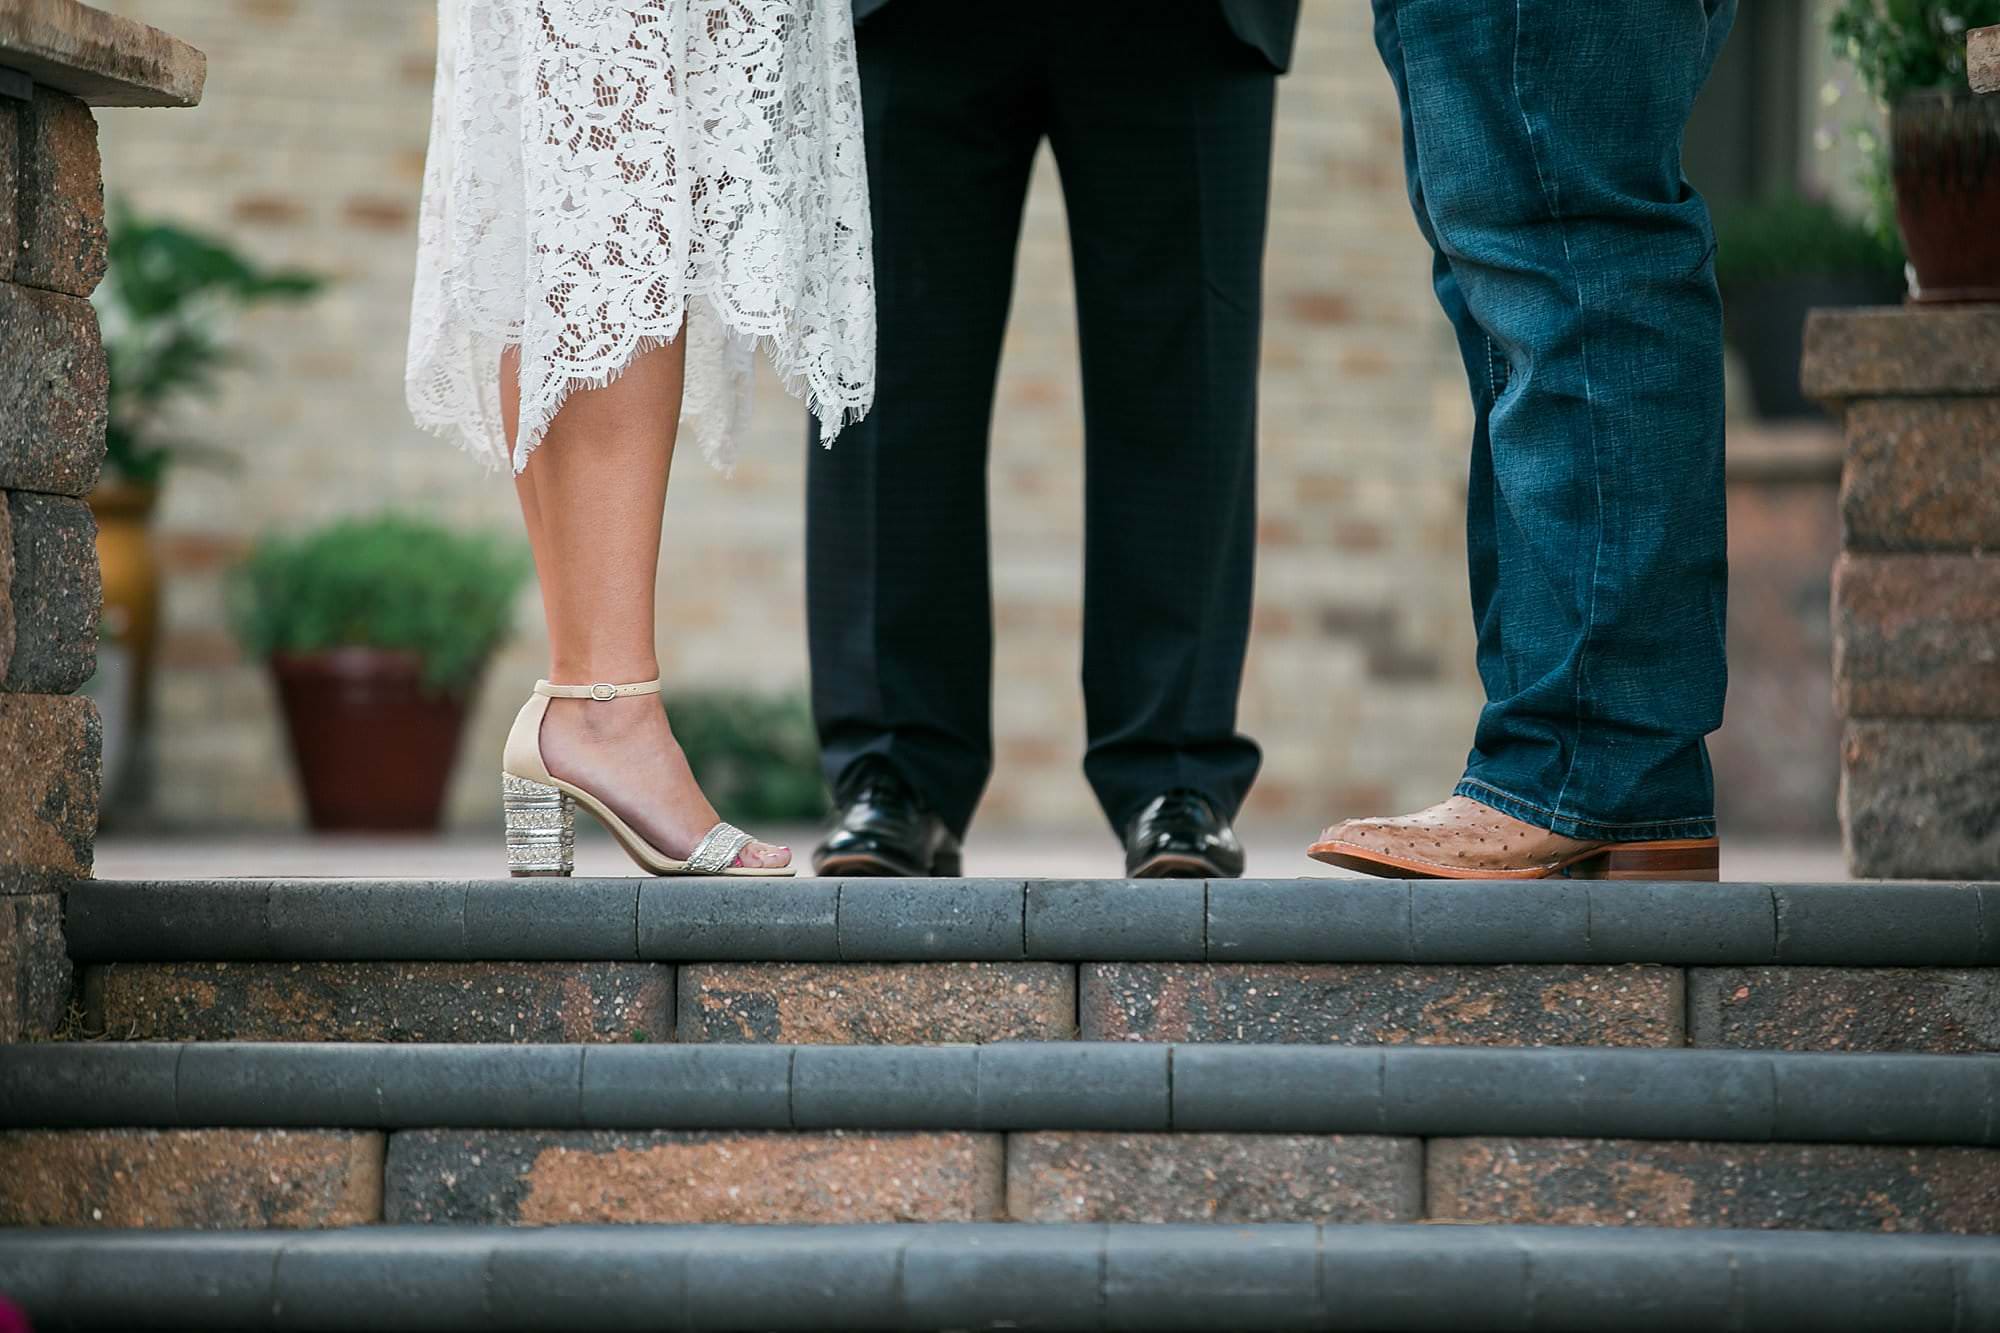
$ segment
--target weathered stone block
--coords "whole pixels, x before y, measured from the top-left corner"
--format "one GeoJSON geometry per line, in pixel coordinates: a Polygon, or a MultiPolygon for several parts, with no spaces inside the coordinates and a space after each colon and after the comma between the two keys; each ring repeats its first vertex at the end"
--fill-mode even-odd
{"type": "Polygon", "coordinates": [[[1907,719],[1849,721],[1843,739],[1842,823],[1849,867],[1854,875],[1870,878],[2000,878],[2000,722],[1907,719]]]}
{"type": "Polygon", "coordinates": [[[1991,26],[1971,30],[1968,35],[1968,73],[1970,85],[1975,92],[1988,93],[2000,92],[2000,26],[1991,26]]]}
{"type": "Polygon", "coordinates": [[[104,276],[107,258],[107,237],[97,127],[90,107],[72,96],[38,87],[32,101],[19,106],[18,216],[19,236],[13,278],[19,284],[88,298],[104,276]]]}
{"type": "Polygon", "coordinates": [[[393,1223],[558,1224],[569,1223],[798,1223],[998,1220],[1003,1214],[1003,1147],[999,1135],[960,1133],[850,1133],[522,1132],[426,1130],[397,1133],[390,1140],[385,1178],[386,1218],[393,1223]]]}
{"type": "Polygon", "coordinates": [[[381,1218],[383,1135],[368,1132],[201,1129],[175,1130],[20,1131],[0,1133],[0,1225],[127,1228],[288,1229],[346,1226],[377,1222],[381,1218]]]}
{"type": "Polygon", "coordinates": [[[1849,403],[1846,415],[1847,457],[1842,477],[1841,506],[1847,549],[1861,551],[2000,550],[2000,397],[1869,399],[1849,403]]]}
{"type": "Polygon", "coordinates": [[[0,488],[82,496],[96,483],[104,454],[108,383],[106,363],[95,314],[87,300],[0,282],[0,488]]]}
{"type": "Polygon", "coordinates": [[[14,641],[0,689],[16,693],[69,694],[82,686],[94,671],[102,598],[101,574],[95,544],[97,523],[84,500],[14,490],[6,495],[11,532],[12,574],[6,594],[14,641]]]}
{"type": "Polygon", "coordinates": [[[10,102],[0,101],[0,283],[11,279],[16,254],[20,251],[16,200],[18,185],[18,130],[19,114],[10,102]]]}
{"type": "Polygon", "coordinates": [[[11,510],[4,500],[4,493],[0,493],[0,681],[4,681],[10,668],[15,638],[14,614],[12,596],[14,560],[11,510]]]}
{"type": "Polygon", "coordinates": [[[38,83],[63,90],[97,106],[193,106],[200,101],[207,65],[202,53],[148,25],[70,0],[15,0],[0,9],[0,46],[8,66],[31,76],[38,83]]]}
{"type": "Polygon", "coordinates": [[[2000,305],[1927,306],[1814,310],[1806,322],[1801,382],[1808,396],[1820,400],[2000,394],[2000,305]]]}
{"type": "Polygon", "coordinates": [[[1960,1053],[2000,1051],[2000,969],[1777,967],[1691,968],[1687,978],[1691,1045],[1777,1050],[1960,1053]]]}
{"type": "Polygon", "coordinates": [[[1426,1195],[1431,1220],[1458,1222],[1548,1225],[1701,1227],[1984,1233],[2000,1231],[2000,1149],[1565,1139],[1472,1138],[1432,1140],[1428,1145],[1426,1195]]]}
{"type": "Polygon", "coordinates": [[[2000,555],[1845,555],[1837,563],[1834,580],[1835,684],[1837,708],[1846,717],[2000,718],[2000,555]]]}
{"type": "Polygon", "coordinates": [[[1073,1039],[1075,1035],[1076,974],[1069,964],[1024,963],[828,964],[701,964],[680,968],[678,1040],[694,1042],[909,1044],[1073,1039]]]}
{"type": "Polygon", "coordinates": [[[1370,1044],[1561,1045],[1672,1046],[1682,1044],[1682,974],[1675,968],[1649,966],[1413,965],[1095,964],[1081,968],[1079,1005],[1084,1040],[1370,1044]]]}
{"type": "Polygon", "coordinates": [[[1338,1223],[1413,1222],[1422,1218],[1422,1141],[1393,1137],[1226,1134],[1029,1133],[1010,1136],[1007,1151],[1007,1215],[1022,1222],[1317,1222],[1338,1223]]]}
{"type": "Polygon", "coordinates": [[[66,1017],[72,989],[72,970],[63,939],[61,898],[56,894],[0,895],[0,1043],[46,1037],[59,1028],[66,1017]]]}
{"type": "Polygon", "coordinates": [[[432,962],[370,962],[124,964],[93,967],[86,972],[85,1007],[92,1028],[120,1038],[185,1041],[591,1042],[668,1041],[673,1033],[673,975],[669,966],[643,963],[432,962]]]}
{"type": "Polygon", "coordinates": [[[62,879],[89,876],[100,799],[101,727],[94,703],[81,697],[0,693],[0,754],[9,757],[8,779],[0,784],[0,893],[46,893],[62,879]]]}

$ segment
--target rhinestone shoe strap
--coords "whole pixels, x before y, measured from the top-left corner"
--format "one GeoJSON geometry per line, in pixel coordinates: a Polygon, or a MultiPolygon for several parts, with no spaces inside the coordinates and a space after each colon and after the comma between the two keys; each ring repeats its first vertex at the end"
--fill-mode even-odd
{"type": "Polygon", "coordinates": [[[662,681],[656,678],[645,682],[618,685],[606,683],[582,685],[560,685],[542,679],[536,682],[535,693],[554,698],[589,699],[599,701],[608,701],[623,697],[660,693],[662,681]]]}
{"type": "Polygon", "coordinates": [[[732,866],[743,851],[753,840],[750,835],[725,822],[720,822],[708,832],[687,858],[685,863],[689,870],[706,874],[718,873],[732,866]]]}

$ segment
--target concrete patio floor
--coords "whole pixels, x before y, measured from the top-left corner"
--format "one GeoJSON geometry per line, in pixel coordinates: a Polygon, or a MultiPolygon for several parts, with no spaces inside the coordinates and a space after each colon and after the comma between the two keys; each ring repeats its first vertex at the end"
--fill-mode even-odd
{"type": "MultiPolygon", "coordinates": [[[[105,879],[292,877],[455,879],[489,877],[504,873],[498,829],[489,835],[455,833],[439,836],[190,835],[184,836],[106,835],[97,844],[96,874],[105,879]]],[[[1071,830],[1041,834],[1015,830],[975,837],[965,850],[967,875],[1012,878],[1112,878],[1122,875],[1122,855],[1108,833],[1071,830]]],[[[1725,879],[1766,882],[1811,882],[1849,879],[1839,845],[1833,843],[1725,841],[1721,866],[1725,879]]],[[[1309,860],[1302,853],[1309,829],[1243,829],[1250,877],[1345,877],[1345,873],[1309,860]]],[[[589,876],[618,876],[638,873],[610,838],[579,829],[577,872],[589,876]]],[[[796,827],[761,831],[793,847],[802,864],[819,836],[817,829],[796,827]]]]}

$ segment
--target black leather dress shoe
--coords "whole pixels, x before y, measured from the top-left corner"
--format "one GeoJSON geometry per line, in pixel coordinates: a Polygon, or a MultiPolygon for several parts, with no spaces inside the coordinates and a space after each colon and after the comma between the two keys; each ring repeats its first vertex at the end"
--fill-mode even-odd
{"type": "Polygon", "coordinates": [[[1241,876],[1245,864],[1242,847],[1228,822],[1221,817],[1207,798],[1192,790],[1180,789],[1165,793],[1146,806],[1131,824],[1125,841],[1128,878],[1233,878],[1241,876]]]}
{"type": "Polygon", "coordinates": [[[938,816],[926,808],[913,790],[883,764],[872,763],[843,787],[835,828],[813,853],[814,872],[822,876],[955,877],[961,874],[961,844],[938,816]]]}

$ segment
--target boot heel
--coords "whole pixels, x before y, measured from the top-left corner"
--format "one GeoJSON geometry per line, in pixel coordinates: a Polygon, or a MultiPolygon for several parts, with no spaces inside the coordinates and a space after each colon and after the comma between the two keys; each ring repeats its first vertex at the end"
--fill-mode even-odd
{"type": "Polygon", "coordinates": [[[1607,848],[1571,873],[1577,877],[1623,880],[1714,882],[1719,881],[1719,844],[1713,839],[1692,839],[1632,844],[1607,848]]]}
{"type": "Polygon", "coordinates": [[[575,804],[573,798],[556,788],[510,775],[503,775],[503,804],[507,858],[512,876],[571,876],[574,865],[575,804]]]}

